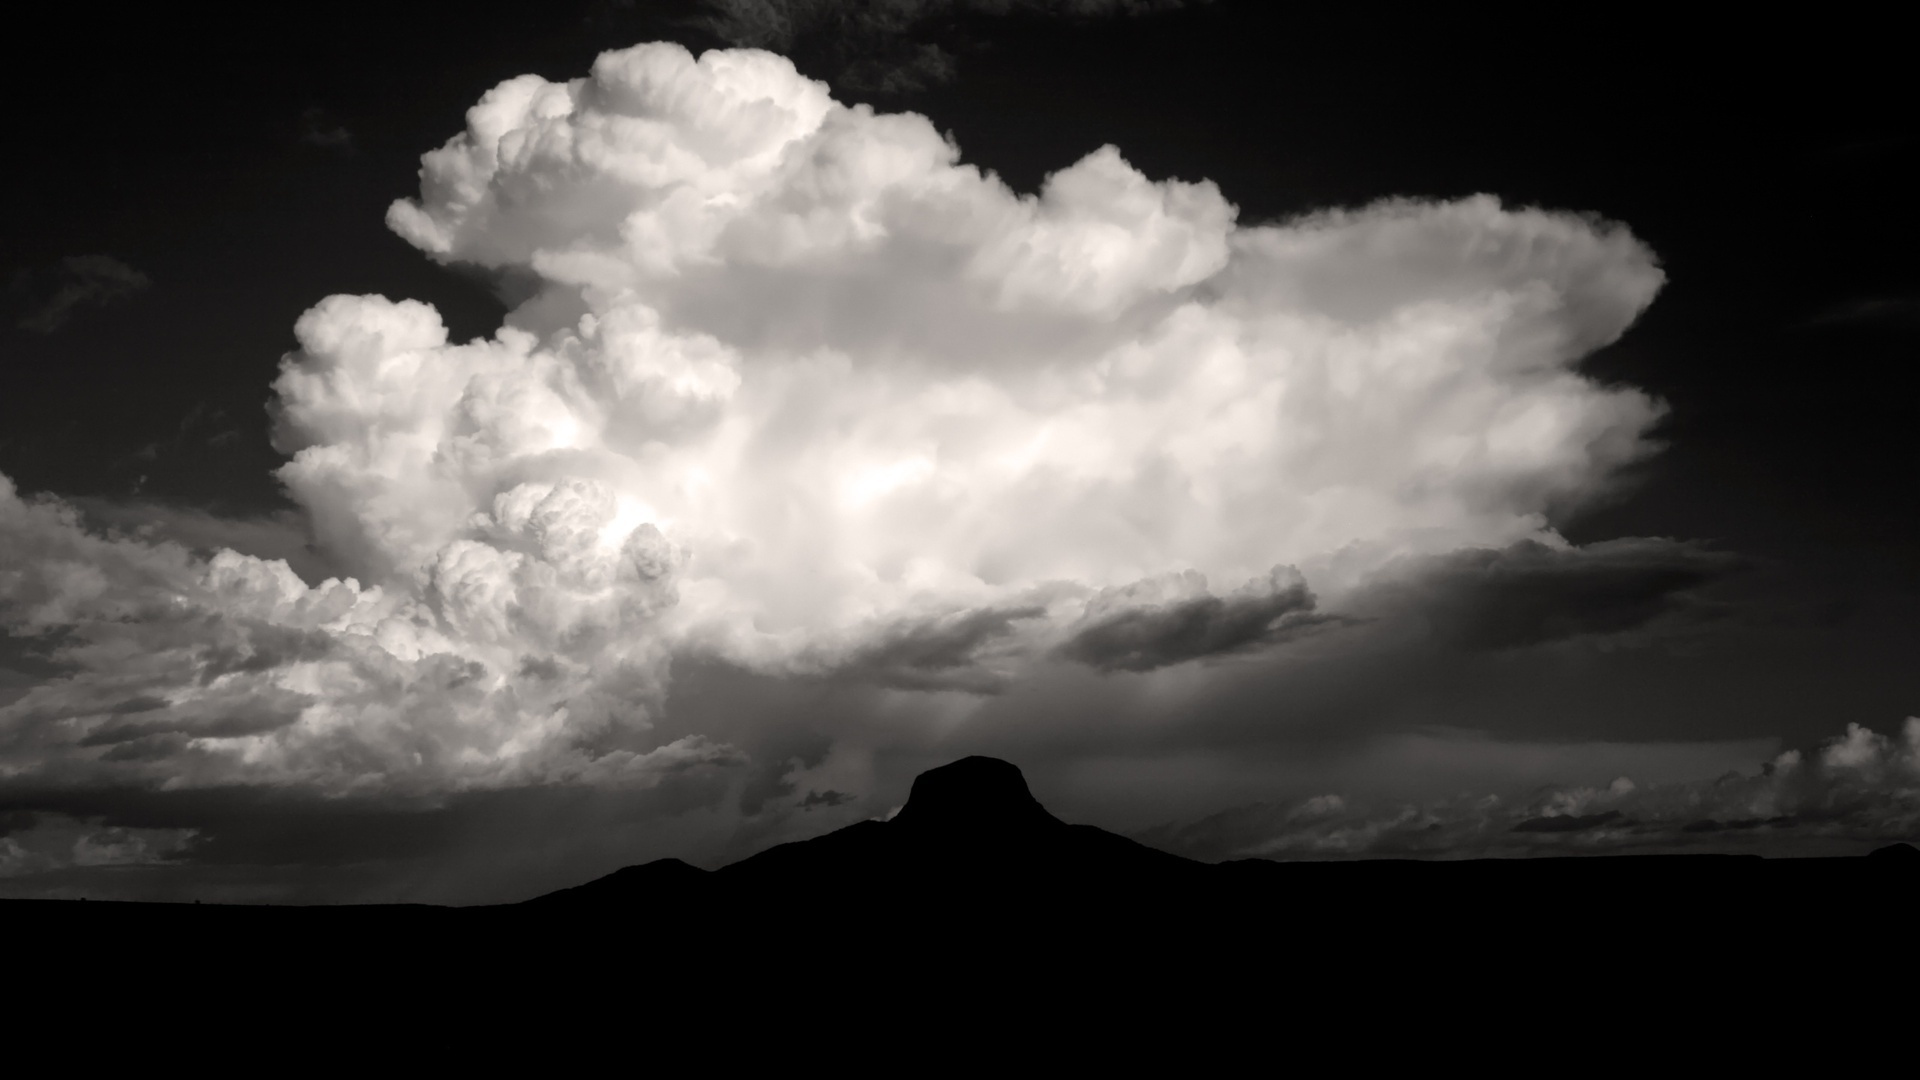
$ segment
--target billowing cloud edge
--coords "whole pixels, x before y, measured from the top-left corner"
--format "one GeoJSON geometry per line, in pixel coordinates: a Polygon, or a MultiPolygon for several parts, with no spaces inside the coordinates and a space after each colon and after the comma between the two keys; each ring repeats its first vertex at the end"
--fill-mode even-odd
{"type": "Polygon", "coordinates": [[[604,54],[584,79],[509,79],[471,109],[466,130],[423,159],[421,197],[394,203],[388,224],[432,258],[518,276],[530,293],[491,337],[456,344],[431,306],[379,297],[331,296],[304,314],[272,392],[280,473],[334,576],[310,584],[280,560],[90,530],[67,505],[0,486],[0,621],[58,672],[0,706],[0,783],[74,786],[283,784],[342,794],[581,782],[643,785],[691,760],[731,768],[743,751],[700,734],[659,735],[674,657],[704,656],[772,677],[861,679],[895,691],[991,695],[1043,659],[1132,674],[1258,651],[1315,632],[1395,565],[1467,549],[1567,546],[1545,525],[1544,506],[1589,492],[1642,453],[1659,405],[1635,390],[1597,386],[1574,369],[1579,357],[1623,333],[1663,281],[1652,254],[1620,226],[1477,198],[1441,203],[1402,200],[1248,227],[1211,182],[1149,179],[1105,146],[1023,195],[969,164],[923,117],[844,106],[776,55],[651,45],[604,54]]]}

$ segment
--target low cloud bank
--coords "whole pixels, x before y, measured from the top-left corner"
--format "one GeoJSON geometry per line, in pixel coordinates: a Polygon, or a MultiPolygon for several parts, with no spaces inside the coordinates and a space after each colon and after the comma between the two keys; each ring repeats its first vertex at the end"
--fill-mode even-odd
{"type": "Polygon", "coordinates": [[[1153,846],[1210,861],[1235,858],[1474,857],[1696,850],[1830,853],[1841,848],[1909,840],[1920,833],[1920,718],[1909,717],[1898,736],[1889,737],[1857,725],[1812,751],[1789,750],[1751,772],[1732,772],[1712,780],[1642,785],[1625,775],[1604,786],[1548,788],[1516,796],[1468,795],[1422,803],[1360,803],[1332,793],[1285,804],[1253,804],[1145,831],[1137,837],[1153,846]]]}

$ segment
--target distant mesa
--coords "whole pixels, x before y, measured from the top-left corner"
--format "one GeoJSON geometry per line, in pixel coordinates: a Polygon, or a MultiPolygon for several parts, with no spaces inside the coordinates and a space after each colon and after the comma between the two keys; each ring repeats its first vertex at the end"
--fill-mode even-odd
{"type": "Polygon", "coordinates": [[[974,834],[1002,834],[1064,826],[1034,798],[1019,768],[1004,760],[981,756],[971,756],[923,773],[914,780],[907,802],[891,823],[899,827],[927,833],[974,834]]]}
{"type": "Polygon", "coordinates": [[[666,907],[768,896],[807,897],[898,895],[933,904],[1042,887],[1051,895],[1090,889],[1147,890],[1208,871],[1207,864],[1159,851],[1105,830],[1062,822],[1038,803],[1019,768],[1001,759],[973,756],[924,772],[914,780],[907,803],[890,821],[864,821],[812,839],[780,845],[710,873],[674,859],[624,869],[584,885],[541,896],[528,903],[616,906],[640,901],[666,907]]]}
{"type": "MultiPolygon", "coordinates": [[[[1906,842],[1880,848],[1868,860],[1781,860],[1705,854],[1435,861],[1355,860],[1292,863],[1248,858],[1212,865],[1164,852],[1096,827],[1064,823],[1036,800],[1019,768],[1004,760],[974,755],[922,773],[915,779],[905,806],[890,820],[860,822],[809,840],[781,844],[710,873],[674,858],[629,867],[586,884],[538,897],[527,904],[620,912],[647,909],[689,919],[735,918],[751,922],[778,910],[784,918],[836,919],[842,916],[909,918],[1017,919],[1043,908],[1064,925],[1096,917],[1163,917],[1178,909],[1204,921],[1243,904],[1248,912],[1276,903],[1338,919],[1366,908],[1387,917],[1412,887],[1427,906],[1457,904],[1479,911],[1488,888],[1543,888],[1571,873],[1589,890],[1603,873],[1613,889],[1662,889],[1684,880],[1688,887],[1748,888],[1742,875],[1809,861],[1896,870],[1892,877],[1876,872],[1872,880],[1907,881],[1920,866],[1920,849],[1906,842]]],[[[1597,814],[1548,816],[1521,821],[1515,832],[1570,833],[1632,824],[1616,810],[1597,814]]],[[[1779,818],[1701,823],[1691,831],[1743,830],[1777,823],[1779,818]]],[[[1612,893],[1604,890],[1588,897],[1596,903],[1612,893]]]]}
{"type": "MultiPolygon", "coordinates": [[[[581,986],[661,987],[711,1004],[760,993],[813,995],[817,977],[857,988],[830,1002],[856,1011],[879,999],[919,1012],[914,1023],[952,1023],[954,1017],[1056,1017],[1068,990],[1127,988],[1123,1007],[1150,1022],[1142,1003],[1236,1001],[1249,977],[1345,1003],[1378,993],[1383,973],[1494,972],[1485,1001],[1560,965],[1639,972],[1679,963],[1777,978],[1782,928],[1852,925],[1865,912],[1905,912],[1920,895],[1920,847],[1896,842],[1863,857],[1764,858],[1754,854],[1635,854],[1453,860],[1369,859],[1192,861],[1091,826],[1063,823],[1038,801],[1015,765],[972,756],[920,774],[899,814],[770,848],[712,872],[670,857],[519,903],[454,909],[401,904],[303,907],[0,900],[0,916],[10,930],[9,973],[31,952],[46,978],[95,978],[103,970],[222,971],[223,986],[253,985],[234,975],[303,955],[301,974],[336,967],[363,989],[365,971],[338,958],[393,955],[461,1001],[477,987],[532,988],[571,1007],[581,986]],[[998,1009],[1011,993],[1040,1001],[1025,1012],[998,1009]],[[965,1007],[926,1008],[941,994],[961,994],[965,1007]]],[[[1576,838],[1590,828],[1631,826],[1629,817],[1594,814],[1531,819],[1576,838]]],[[[1885,955],[1833,946],[1804,954],[1830,980],[1835,961],[1885,955]]]]}
{"type": "MultiPolygon", "coordinates": [[[[1698,854],[1432,860],[1353,859],[1200,863],[1049,814],[1012,763],[972,756],[919,775],[901,812],[767,850],[715,871],[664,858],[517,904],[453,909],[419,905],[274,906],[0,901],[16,984],[60,988],[60,1002],[97,992],[102,972],[190,972],[280,1006],[288,996],[256,991],[270,971],[302,990],[323,989],[328,1003],[384,989],[403,996],[394,1016],[439,1006],[460,1010],[433,1028],[453,1032],[472,1022],[472,1001],[496,1000],[561,1010],[570,1031],[596,1002],[619,1010],[617,1024],[679,1006],[728,1017],[755,1000],[827,1020],[798,1038],[867,1038],[892,1029],[941,1054],[1002,1029],[1026,1037],[1049,1026],[1072,1032],[1076,1055],[1092,1044],[1132,1054],[1144,1032],[1263,1032],[1300,1014],[1298,1002],[1332,1002],[1342,1016],[1364,1015],[1367,1039],[1400,1029],[1392,1001],[1375,1009],[1383,987],[1439,985],[1481,1013],[1522,986],[1571,971],[1638,994],[1649,971],[1735,973],[1760,985],[1803,963],[1796,985],[1875,985],[1888,953],[1843,942],[1792,951],[1775,947],[1792,927],[1854,926],[1867,911],[1895,919],[1920,897],[1920,848],[1899,842],[1857,858],[1776,858],[1698,854]],[[1191,1006],[1204,1015],[1168,1028],[1169,1011],[1191,1006]],[[1074,1013],[1084,1001],[1112,1004],[1108,1012],[1074,1013]]],[[[1562,831],[1629,819],[1597,815],[1544,818],[1562,831]]],[[[1564,1018],[1556,1001],[1545,1018],[1550,1028],[1564,1018]]]]}

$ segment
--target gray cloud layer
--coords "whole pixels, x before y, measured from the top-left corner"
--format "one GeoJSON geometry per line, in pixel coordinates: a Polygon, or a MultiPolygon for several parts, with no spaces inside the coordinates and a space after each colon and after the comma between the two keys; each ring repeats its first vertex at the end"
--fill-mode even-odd
{"type": "Polygon", "coordinates": [[[1325,621],[1314,614],[1315,600],[1297,569],[1279,566],[1265,579],[1255,580],[1223,597],[1208,592],[1204,580],[1192,572],[1103,590],[1092,599],[1056,654],[1100,670],[1148,671],[1187,661],[1239,652],[1278,641],[1325,621]]]}
{"type": "Polygon", "coordinates": [[[1628,538],[1577,547],[1553,547],[1528,539],[1503,548],[1469,549],[1413,561],[1387,573],[1355,606],[1361,610],[1388,608],[1418,612],[1438,639],[1468,650],[1504,650],[1581,637],[1623,635],[1658,623],[1667,627],[1713,619],[1725,611],[1699,595],[1701,588],[1734,574],[1746,565],[1742,558],[1697,544],[1654,538],[1628,538]]]}

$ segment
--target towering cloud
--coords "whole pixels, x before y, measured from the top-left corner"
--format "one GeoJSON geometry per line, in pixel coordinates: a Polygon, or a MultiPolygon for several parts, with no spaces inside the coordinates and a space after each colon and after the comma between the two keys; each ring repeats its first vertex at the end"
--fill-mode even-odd
{"type": "MultiPolygon", "coordinates": [[[[830,677],[915,692],[990,694],[1038,663],[1142,673],[1311,637],[1415,560],[1444,558],[1532,597],[1587,562],[1629,577],[1660,558],[1634,547],[1583,559],[1545,525],[1547,508],[1588,495],[1639,453],[1659,407],[1641,393],[1583,379],[1574,362],[1627,328],[1662,283],[1653,255],[1620,226],[1475,198],[1449,203],[1396,202],[1247,227],[1211,182],[1148,178],[1106,146],[1021,194],[973,166],[924,117],[843,106],[778,55],[653,44],[601,55],[589,76],[562,84],[527,75],[498,85],[469,112],[467,130],[424,158],[421,196],[392,206],[389,225],[436,261],[485,267],[525,298],[490,338],[454,343],[431,306],[373,296],[332,296],[305,313],[273,391],[281,478],[342,576],[310,584],[277,561],[90,533],[69,508],[0,486],[0,618],[58,670],[0,709],[0,760],[13,783],[297,784],[346,794],[564,782],[646,784],[673,770],[741,760],[722,737],[661,726],[674,659],[706,659],[772,677],[830,677]]],[[[1461,600],[1448,609],[1484,638],[1583,632],[1531,607],[1512,616],[1461,600]]],[[[1699,566],[1683,557],[1679,581],[1648,585],[1600,628],[1629,624],[1699,566]]]]}

